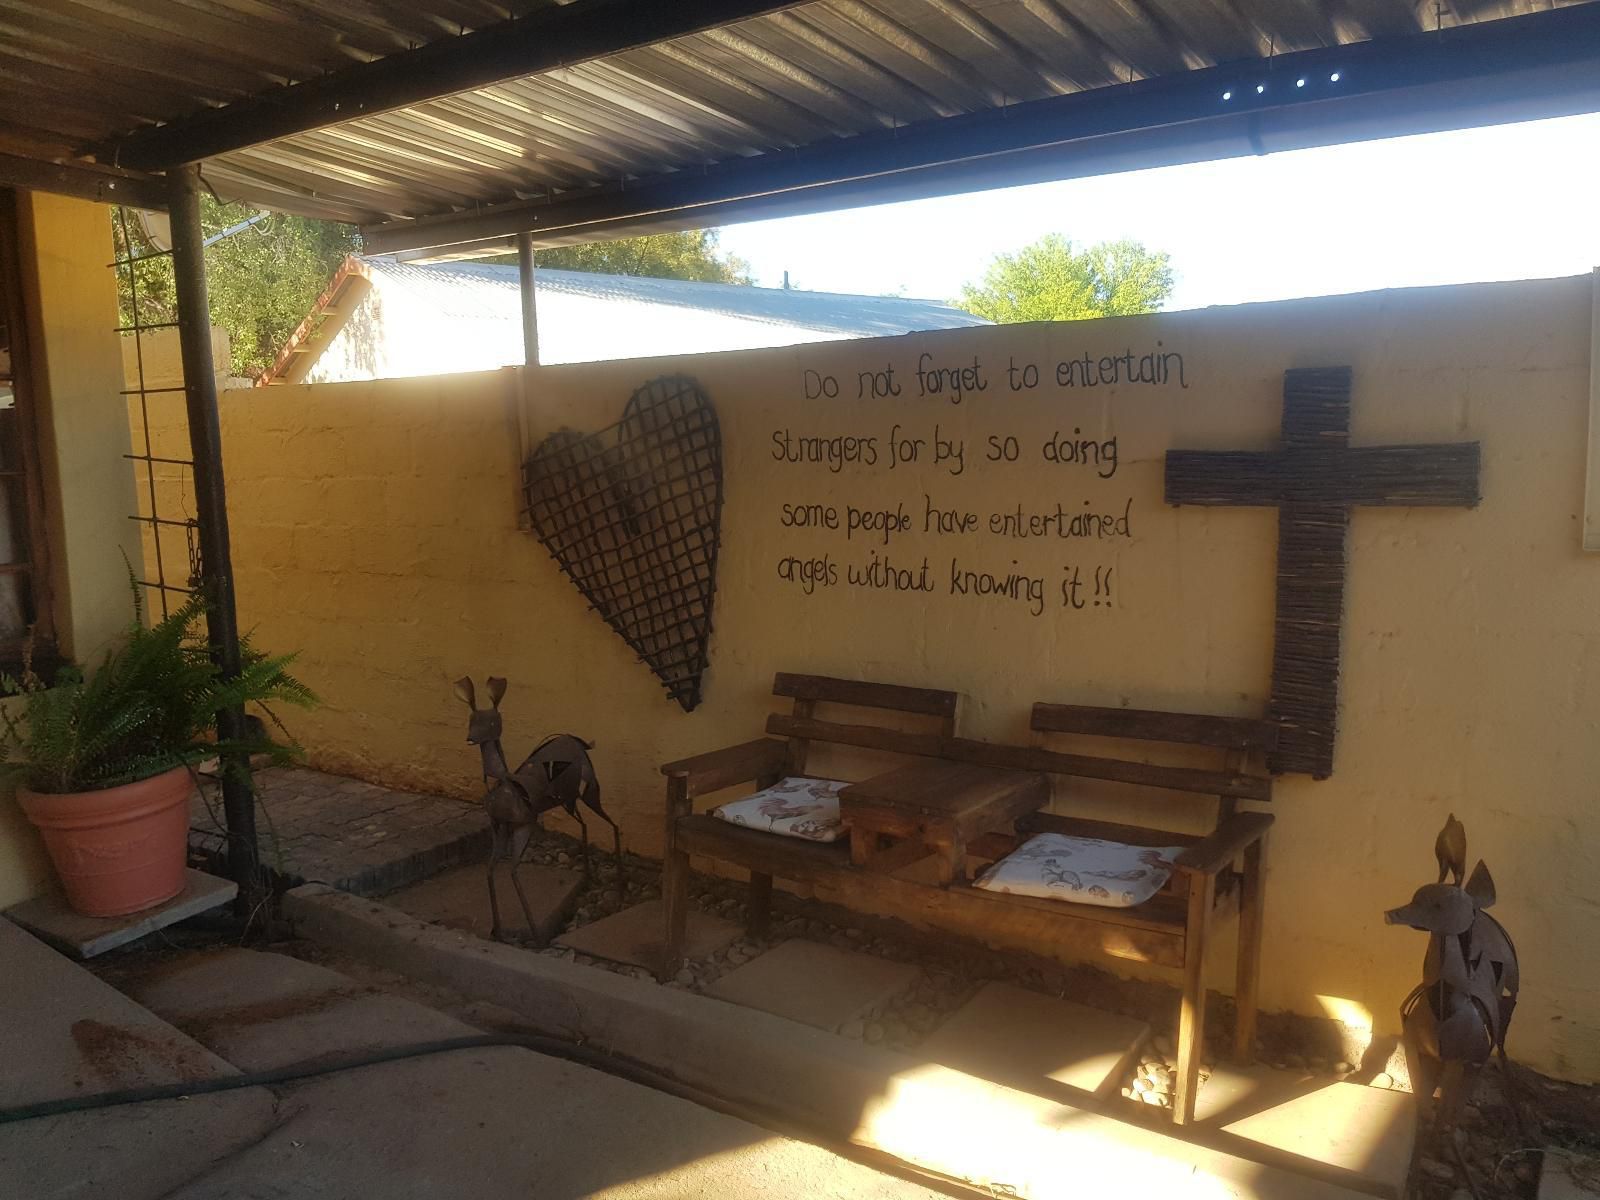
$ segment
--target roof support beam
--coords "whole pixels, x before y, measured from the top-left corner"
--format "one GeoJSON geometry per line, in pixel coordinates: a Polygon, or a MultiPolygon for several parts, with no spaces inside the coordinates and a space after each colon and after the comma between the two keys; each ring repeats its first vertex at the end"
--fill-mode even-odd
{"type": "Polygon", "coordinates": [[[801,0],[574,0],[456,37],[435,42],[197,114],[139,130],[93,151],[97,159],[146,170],[164,169],[309,130],[620,53],[796,6],[801,0]]]}
{"type": "Polygon", "coordinates": [[[467,213],[383,223],[362,230],[370,254],[454,246],[531,231],[536,245],[548,246],[1081,176],[1600,110],[1600,2],[1422,34],[1243,62],[819,143],[791,151],[736,160],[705,169],[666,174],[544,202],[513,203],[467,213]]]}
{"type": "Polygon", "coordinates": [[[126,204],[134,207],[164,211],[168,206],[167,182],[161,178],[88,166],[65,165],[0,153],[0,187],[12,187],[64,195],[109,204],[126,204]]]}

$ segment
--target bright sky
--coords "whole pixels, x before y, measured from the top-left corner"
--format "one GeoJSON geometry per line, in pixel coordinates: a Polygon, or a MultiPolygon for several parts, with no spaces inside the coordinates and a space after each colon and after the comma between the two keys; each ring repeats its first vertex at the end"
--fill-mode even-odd
{"type": "Polygon", "coordinates": [[[992,258],[1056,231],[1082,244],[1128,236],[1170,253],[1178,278],[1170,309],[1395,287],[1578,274],[1600,263],[1600,114],[1226,160],[734,226],[723,230],[722,247],[750,261],[758,284],[778,287],[787,268],[795,285],[814,290],[879,294],[903,288],[909,296],[951,300],[992,258]]]}

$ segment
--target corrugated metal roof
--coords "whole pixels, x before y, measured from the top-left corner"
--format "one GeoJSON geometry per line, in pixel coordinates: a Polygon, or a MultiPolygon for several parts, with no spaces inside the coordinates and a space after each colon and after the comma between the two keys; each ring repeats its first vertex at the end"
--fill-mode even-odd
{"type": "MultiPolygon", "coordinates": [[[[851,138],[1013,108],[1020,104],[1320,47],[1339,46],[1566,6],[1562,0],[815,0],[731,25],[236,150],[208,161],[204,176],[219,191],[290,210],[367,224],[626,188],[630,180],[694,172],[851,138]]],[[[550,0],[0,0],[0,151],[57,159],[116,136],[516,17],[556,7],[550,0]]]]}
{"type": "MultiPolygon", "coordinates": [[[[695,353],[833,339],[876,337],[989,324],[986,320],[940,301],[891,296],[872,296],[542,269],[536,275],[542,361],[553,363],[672,353],[695,353]],[[671,310],[702,320],[666,319],[671,310]]],[[[521,297],[517,266],[486,263],[411,264],[378,257],[350,256],[260,383],[299,381],[312,371],[371,293],[378,299],[369,321],[380,326],[395,310],[396,291],[404,292],[406,312],[427,315],[426,345],[404,347],[411,374],[488,369],[522,360],[521,297]]],[[[362,343],[408,335],[375,327],[362,329],[362,343]]]]}
{"type": "MultiPolygon", "coordinates": [[[[540,268],[536,275],[536,296],[541,304],[552,295],[585,296],[602,300],[678,307],[782,326],[803,328],[851,337],[870,337],[989,324],[987,320],[937,300],[889,296],[871,296],[646,277],[601,274],[540,268]]],[[[520,287],[516,265],[481,263],[415,264],[365,256],[360,260],[370,274],[390,277],[415,292],[442,315],[458,318],[488,317],[520,319],[520,287]]]]}

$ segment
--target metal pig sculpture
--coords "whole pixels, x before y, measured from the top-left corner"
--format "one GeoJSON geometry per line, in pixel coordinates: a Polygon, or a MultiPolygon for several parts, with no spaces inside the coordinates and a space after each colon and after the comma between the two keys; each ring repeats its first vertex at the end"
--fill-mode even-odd
{"type": "Polygon", "coordinates": [[[495,867],[503,857],[510,862],[510,876],[531,931],[535,924],[516,872],[541,813],[560,807],[578,822],[582,838],[582,859],[586,873],[589,866],[587,828],[577,808],[580,802],[612,826],[619,874],[623,868],[619,828],[601,808],[600,785],[587,751],[594,746],[571,734],[554,735],[543,740],[515,771],[509,768],[501,745],[502,721],[499,706],[507,687],[506,679],[492,676],[485,681],[492,706],[483,710],[476,706],[474,685],[469,677],[455,683],[454,694],[470,708],[467,743],[479,747],[485,781],[490,785],[482,800],[490,820],[492,845],[487,869],[492,918],[492,936],[498,940],[502,935],[495,885],[495,867]]]}
{"type": "Polygon", "coordinates": [[[1412,927],[1430,934],[1423,965],[1423,981],[1402,1004],[1402,1034],[1414,1093],[1422,1114],[1430,1111],[1436,1087],[1439,1091],[1439,1131],[1453,1125],[1479,1071],[1496,1050],[1505,1069],[1505,1037],[1516,1003],[1520,980],[1515,948],[1504,928],[1485,911],[1496,899],[1494,882],[1482,859],[1465,881],[1466,838],[1463,826],[1452,814],[1435,842],[1440,881],[1419,887],[1409,904],[1386,912],[1386,923],[1412,927]]]}

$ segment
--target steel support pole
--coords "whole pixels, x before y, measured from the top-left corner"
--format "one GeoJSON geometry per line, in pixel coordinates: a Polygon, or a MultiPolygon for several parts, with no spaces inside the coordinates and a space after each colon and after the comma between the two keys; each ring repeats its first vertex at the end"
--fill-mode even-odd
{"type": "MultiPolygon", "coordinates": [[[[222,460],[215,371],[212,354],[197,167],[185,166],[169,173],[174,279],[192,461],[210,652],[225,679],[240,674],[241,661],[222,460]]],[[[220,771],[226,825],[229,875],[239,884],[238,912],[249,917],[263,894],[255,818],[254,793],[247,756],[225,754],[220,771]]],[[[218,735],[224,740],[241,738],[246,717],[241,707],[218,712],[218,735]]]]}
{"type": "Polygon", "coordinates": [[[539,362],[535,267],[532,233],[524,231],[516,234],[525,361],[527,365],[537,366],[539,362]]]}

